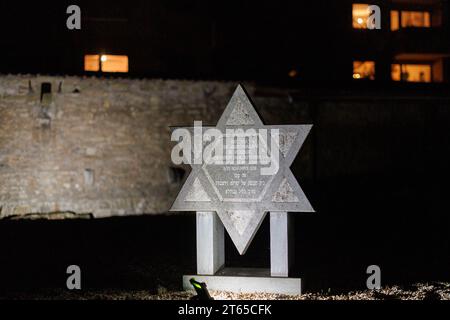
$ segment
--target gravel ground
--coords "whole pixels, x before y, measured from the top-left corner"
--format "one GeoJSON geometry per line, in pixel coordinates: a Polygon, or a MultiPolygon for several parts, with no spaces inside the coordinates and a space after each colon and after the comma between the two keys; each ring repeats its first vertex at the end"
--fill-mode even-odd
{"type": "MultiPolygon", "coordinates": [[[[387,287],[374,291],[353,291],[346,293],[337,294],[325,293],[306,293],[302,295],[293,296],[270,294],[236,294],[228,292],[216,291],[210,291],[211,296],[218,300],[276,300],[280,299],[285,300],[450,300],[450,283],[438,282],[431,283],[415,284],[407,288],[402,288],[398,286],[387,287]]],[[[151,294],[147,291],[143,290],[84,290],[79,292],[75,292],[58,290],[45,290],[37,292],[21,293],[9,293],[6,295],[0,295],[0,299],[6,299],[59,300],[189,300],[194,294],[193,292],[173,291],[168,291],[164,288],[160,287],[157,294],[151,294]]]]}

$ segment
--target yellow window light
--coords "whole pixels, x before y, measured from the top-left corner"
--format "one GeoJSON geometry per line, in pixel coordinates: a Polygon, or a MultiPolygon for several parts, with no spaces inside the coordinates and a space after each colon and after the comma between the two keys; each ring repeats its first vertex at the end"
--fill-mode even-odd
{"type": "Polygon", "coordinates": [[[99,55],[85,55],[84,58],[84,70],[86,71],[90,71],[95,72],[99,71],[100,66],[99,61],[99,55]]]}
{"type": "Polygon", "coordinates": [[[353,61],[353,78],[356,79],[365,79],[374,80],[375,78],[375,62],[373,61],[353,61]]]}
{"type": "Polygon", "coordinates": [[[84,70],[87,71],[96,72],[100,71],[105,72],[120,72],[125,73],[129,71],[128,62],[128,56],[124,55],[115,55],[103,54],[101,55],[98,54],[94,55],[84,55],[84,70]]]}

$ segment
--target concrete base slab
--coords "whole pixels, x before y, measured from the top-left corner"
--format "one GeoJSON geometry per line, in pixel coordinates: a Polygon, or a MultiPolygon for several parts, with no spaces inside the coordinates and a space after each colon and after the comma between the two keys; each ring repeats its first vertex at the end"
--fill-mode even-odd
{"type": "Polygon", "coordinates": [[[192,286],[189,281],[192,278],[200,282],[205,282],[209,290],[225,291],[237,293],[267,293],[293,295],[300,295],[302,291],[302,283],[301,278],[273,277],[270,276],[270,269],[235,268],[225,268],[213,275],[183,275],[183,290],[193,290],[192,286]]]}

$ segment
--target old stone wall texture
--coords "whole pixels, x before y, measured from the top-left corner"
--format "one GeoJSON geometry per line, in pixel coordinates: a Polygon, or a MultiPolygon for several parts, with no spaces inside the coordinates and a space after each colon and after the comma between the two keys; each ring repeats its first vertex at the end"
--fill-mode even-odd
{"type": "Polygon", "coordinates": [[[37,76],[1,76],[0,81],[0,203],[1,217],[34,213],[64,212],[89,213],[96,217],[166,212],[179,187],[179,183],[171,183],[170,158],[170,125],[188,125],[194,120],[212,120],[226,102],[233,88],[233,84],[178,81],[166,81],[37,76]],[[52,95],[45,94],[41,102],[41,85],[44,81],[52,84],[52,95]],[[214,91],[214,96],[208,98],[208,91],[214,91]],[[33,91],[29,91],[29,80],[33,91]]]}
{"type": "MultiPolygon", "coordinates": [[[[180,188],[183,171],[174,167],[170,160],[170,126],[192,125],[194,120],[202,120],[204,125],[215,125],[238,83],[234,82],[134,79],[25,75],[1,75],[0,80],[0,218],[11,217],[36,216],[60,218],[89,215],[97,218],[122,215],[166,213],[180,188]],[[51,93],[41,94],[41,83],[51,83],[51,93]]],[[[428,168],[443,168],[446,160],[438,155],[431,158],[422,156],[440,144],[449,142],[446,122],[450,119],[448,99],[398,100],[380,97],[314,98],[292,97],[287,90],[264,88],[244,82],[245,87],[266,124],[280,124],[313,123],[314,127],[293,165],[293,172],[297,176],[316,209],[338,190],[353,177],[372,179],[400,172],[406,176],[422,175],[428,168]]]]}
{"type": "MultiPolygon", "coordinates": [[[[24,75],[5,75],[0,77],[0,217],[21,216],[35,214],[61,216],[60,212],[72,212],[78,214],[91,214],[95,217],[167,212],[181,185],[179,170],[172,170],[171,158],[170,126],[192,125],[194,120],[202,120],[204,124],[215,124],[238,83],[148,80],[112,79],[24,75]],[[51,83],[53,93],[41,95],[41,83],[51,83]]],[[[253,87],[250,83],[245,86],[251,95],[253,87]]]]}

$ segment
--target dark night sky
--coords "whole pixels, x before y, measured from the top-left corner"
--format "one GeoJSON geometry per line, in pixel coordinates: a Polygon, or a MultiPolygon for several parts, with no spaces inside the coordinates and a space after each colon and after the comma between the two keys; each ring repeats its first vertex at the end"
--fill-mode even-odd
{"type": "Polygon", "coordinates": [[[289,2],[267,1],[250,2],[246,1],[225,1],[212,5],[210,1],[199,0],[195,1],[167,0],[163,1],[94,1],[77,1],[82,11],[82,31],[70,31],[65,28],[66,8],[71,3],[64,1],[54,4],[38,2],[24,4],[12,2],[0,4],[3,58],[0,72],[63,73],[76,74],[82,72],[83,54],[105,52],[130,55],[130,75],[153,77],[198,78],[212,78],[285,79],[290,69],[299,68],[303,76],[313,76],[323,63],[339,65],[339,56],[346,56],[349,47],[335,45],[338,40],[346,41],[346,24],[339,21],[348,21],[348,5],[344,2],[337,6],[346,14],[336,17],[330,16],[335,10],[329,1],[315,1],[313,5],[302,1],[289,2]],[[334,48],[331,56],[329,48],[334,48]]]}
{"type": "MultiPolygon", "coordinates": [[[[194,0],[190,1],[167,0],[103,1],[60,1],[54,3],[42,1],[23,4],[19,2],[3,1],[0,5],[0,26],[2,43],[0,73],[83,74],[83,55],[91,53],[125,54],[129,56],[129,77],[140,77],[239,80],[253,80],[281,84],[305,81],[321,84],[332,84],[352,83],[352,60],[357,59],[377,59],[385,61],[385,75],[379,74],[377,81],[387,80],[391,56],[395,53],[397,42],[390,39],[387,21],[382,29],[358,34],[351,27],[351,1],[266,1],[220,1],[194,0]],[[71,4],[80,5],[82,13],[82,30],[72,32],[66,28],[66,7],[71,4]],[[291,69],[298,70],[298,77],[294,80],[287,77],[291,69]]],[[[433,50],[420,40],[414,40],[414,51],[433,50]]],[[[438,30],[438,42],[446,43],[446,29],[438,30]]],[[[382,6],[391,1],[374,1],[382,6]]]]}

